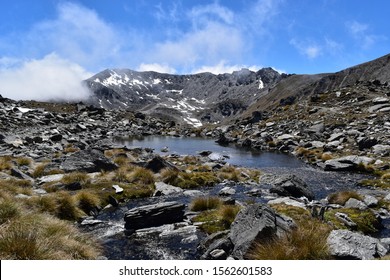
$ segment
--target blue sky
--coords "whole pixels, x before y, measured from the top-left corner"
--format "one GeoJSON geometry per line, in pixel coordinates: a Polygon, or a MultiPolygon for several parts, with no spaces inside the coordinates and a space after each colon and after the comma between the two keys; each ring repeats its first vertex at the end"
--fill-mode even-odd
{"type": "Polygon", "coordinates": [[[184,74],[209,71],[215,73],[231,72],[244,67],[256,70],[263,67],[271,67],[287,73],[312,73],[334,72],[390,53],[390,35],[388,15],[390,8],[390,1],[382,0],[361,1],[343,0],[260,0],[203,1],[187,0],[166,1],[84,0],[72,1],[44,0],[38,1],[0,0],[0,94],[18,99],[29,98],[48,99],[54,90],[60,96],[78,97],[71,92],[80,91],[78,81],[107,68],[125,68],[184,74]]]}

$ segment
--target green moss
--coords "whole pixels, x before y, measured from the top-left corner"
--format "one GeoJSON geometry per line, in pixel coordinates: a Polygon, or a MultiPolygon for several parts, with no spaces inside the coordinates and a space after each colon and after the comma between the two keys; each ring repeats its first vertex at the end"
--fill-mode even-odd
{"type": "Polygon", "coordinates": [[[347,214],[350,219],[357,225],[357,230],[365,234],[371,234],[377,232],[379,227],[380,227],[380,223],[371,210],[361,210],[349,208],[342,209],[333,209],[325,212],[324,219],[325,217],[325,221],[331,222],[336,228],[344,229],[348,228],[343,224],[341,222],[335,215],[338,212],[342,213],[347,214]]]}

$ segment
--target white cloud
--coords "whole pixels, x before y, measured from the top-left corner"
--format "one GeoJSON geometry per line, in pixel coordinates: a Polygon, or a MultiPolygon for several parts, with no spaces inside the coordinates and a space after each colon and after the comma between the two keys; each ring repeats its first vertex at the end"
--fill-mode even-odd
{"type": "Polygon", "coordinates": [[[369,49],[373,46],[379,41],[388,39],[385,36],[373,34],[370,30],[370,26],[367,24],[362,23],[357,21],[348,21],[345,25],[347,30],[352,36],[358,44],[362,49],[369,49]]]}
{"type": "Polygon", "coordinates": [[[141,63],[137,69],[137,71],[154,71],[160,73],[176,74],[176,70],[173,68],[167,65],[164,65],[156,63],[151,63],[149,64],[145,63],[141,63]]]}
{"type": "Polygon", "coordinates": [[[215,21],[221,21],[227,24],[232,24],[235,16],[233,12],[227,8],[218,4],[219,3],[215,3],[207,5],[199,6],[194,7],[189,13],[189,15],[196,27],[199,23],[207,23],[212,20],[215,21]]]}
{"type": "Polygon", "coordinates": [[[225,63],[227,62],[223,60],[218,63],[218,64],[210,66],[203,66],[199,68],[192,71],[194,73],[198,73],[209,72],[215,74],[232,73],[233,71],[237,71],[242,69],[245,68],[255,72],[262,68],[261,66],[251,65],[253,66],[241,65],[230,65],[225,63]]]}
{"type": "Polygon", "coordinates": [[[33,60],[27,61],[16,67],[4,69],[0,69],[0,94],[6,97],[17,100],[60,101],[80,101],[88,98],[89,92],[81,83],[82,80],[91,76],[92,74],[87,72],[80,66],[67,60],[61,58],[55,54],[50,54],[39,60],[33,60]]]}
{"type": "Polygon", "coordinates": [[[304,41],[296,39],[292,39],[291,41],[290,39],[290,44],[294,46],[301,54],[305,56],[309,59],[314,59],[321,55],[322,53],[322,47],[317,44],[318,43],[309,42],[306,40],[304,41]]]}
{"type": "Polygon", "coordinates": [[[56,19],[46,20],[34,25],[27,35],[26,46],[34,55],[34,52],[41,56],[55,51],[60,56],[75,62],[88,69],[105,68],[110,65],[122,62],[127,50],[124,48],[125,40],[131,39],[132,33],[122,34],[121,30],[116,28],[104,20],[94,11],[74,3],[65,2],[57,6],[58,13],[56,19]]]}

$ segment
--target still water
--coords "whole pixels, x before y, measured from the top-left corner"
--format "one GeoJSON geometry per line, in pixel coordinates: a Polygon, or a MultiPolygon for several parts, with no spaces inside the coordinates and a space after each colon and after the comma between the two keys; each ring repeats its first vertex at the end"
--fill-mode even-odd
{"type": "Polygon", "coordinates": [[[233,145],[225,146],[221,146],[211,139],[200,138],[196,137],[183,137],[161,136],[147,136],[145,137],[129,138],[117,139],[116,143],[132,148],[137,147],[150,148],[154,149],[156,153],[163,154],[196,155],[202,151],[211,151],[214,153],[210,156],[215,158],[222,157],[229,163],[234,165],[253,168],[275,167],[286,168],[297,168],[305,166],[301,161],[292,156],[280,153],[259,151],[237,147],[233,145]],[[167,148],[166,152],[161,151],[167,148]]]}

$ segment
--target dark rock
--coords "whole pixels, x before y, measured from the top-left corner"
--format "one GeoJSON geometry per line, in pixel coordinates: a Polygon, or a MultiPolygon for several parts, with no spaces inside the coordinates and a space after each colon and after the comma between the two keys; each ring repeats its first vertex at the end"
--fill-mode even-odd
{"type": "Polygon", "coordinates": [[[346,156],[339,158],[329,160],[325,161],[325,170],[328,171],[350,171],[357,170],[361,164],[366,165],[373,162],[374,161],[372,158],[364,156],[358,156],[352,155],[350,156],[346,156]]]}
{"type": "Polygon", "coordinates": [[[11,168],[11,175],[20,179],[32,181],[34,181],[34,179],[17,168],[16,167],[12,167],[14,168],[11,168]]]}
{"type": "Polygon", "coordinates": [[[228,255],[233,249],[233,245],[230,239],[228,238],[222,238],[217,240],[210,245],[208,249],[201,257],[201,259],[226,259],[228,255]]]}
{"type": "Polygon", "coordinates": [[[63,189],[70,191],[74,191],[81,190],[82,188],[82,186],[80,182],[75,182],[67,184],[66,184],[61,187],[63,189]]]}
{"type": "Polygon", "coordinates": [[[273,209],[266,205],[262,204],[253,204],[243,209],[239,212],[231,226],[231,230],[229,237],[234,247],[231,255],[237,259],[243,259],[252,245],[254,241],[263,242],[268,242],[277,237],[281,237],[293,227],[295,226],[294,222],[289,218],[279,215],[273,209]]]}
{"type": "Polygon", "coordinates": [[[201,156],[205,156],[204,157],[211,155],[209,154],[212,154],[212,151],[210,151],[206,150],[208,151],[203,151],[199,152],[200,157],[201,156]]]}
{"type": "Polygon", "coordinates": [[[154,204],[134,208],[126,212],[124,217],[125,223],[125,228],[128,229],[134,230],[142,228],[161,226],[161,225],[174,223],[183,221],[184,215],[184,211],[185,205],[177,202],[166,202],[162,203],[154,204]]]}
{"type": "Polygon", "coordinates": [[[62,140],[63,138],[64,137],[60,134],[56,134],[50,137],[50,139],[51,141],[58,142],[62,140]]]}
{"type": "Polygon", "coordinates": [[[119,205],[119,203],[117,199],[111,195],[109,195],[108,200],[109,204],[110,204],[114,207],[118,207],[119,205]]]}
{"type": "Polygon", "coordinates": [[[270,190],[271,193],[275,193],[281,196],[290,196],[298,198],[304,196],[310,200],[314,200],[314,194],[309,188],[307,184],[301,179],[296,176],[291,174],[292,175],[284,175],[280,177],[279,177],[274,181],[274,185],[270,190]]]}
{"type": "Polygon", "coordinates": [[[374,146],[378,143],[377,139],[370,137],[365,137],[363,138],[358,140],[358,144],[359,150],[369,149],[370,148],[374,146]]]}
{"type": "Polygon", "coordinates": [[[330,254],[336,258],[341,259],[352,259],[367,260],[372,259],[386,255],[388,249],[385,244],[382,244],[378,239],[360,234],[360,233],[353,232],[346,230],[333,230],[328,237],[327,242],[329,249],[330,254]]]}
{"type": "Polygon", "coordinates": [[[103,170],[106,171],[111,171],[117,169],[117,165],[105,157],[101,151],[94,149],[86,149],[88,150],[83,150],[72,154],[66,157],[60,165],[60,169],[61,169],[67,173],[77,171],[84,171],[90,173],[95,172],[99,172],[103,170]]]}
{"type": "Polygon", "coordinates": [[[144,167],[148,169],[154,171],[152,172],[157,173],[161,171],[162,169],[167,168],[173,169],[177,170],[177,168],[171,163],[159,156],[155,156],[155,157],[146,163],[144,167]]]}
{"type": "Polygon", "coordinates": [[[221,145],[227,145],[232,142],[233,142],[232,139],[226,137],[225,134],[221,134],[217,140],[215,142],[221,145]]]}

